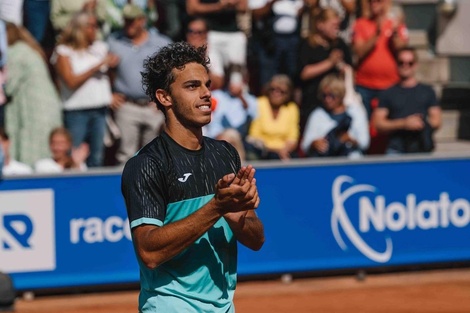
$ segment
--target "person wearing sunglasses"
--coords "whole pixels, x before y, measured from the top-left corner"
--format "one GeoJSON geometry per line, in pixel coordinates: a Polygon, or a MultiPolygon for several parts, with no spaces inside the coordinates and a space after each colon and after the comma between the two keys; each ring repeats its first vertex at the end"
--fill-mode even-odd
{"type": "Polygon", "coordinates": [[[344,79],[334,74],[330,74],[321,81],[319,88],[319,97],[322,101],[322,105],[314,110],[309,116],[300,146],[302,150],[307,157],[328,157],[345,156],[353,158],[362,156],[363,152],[367,149],[370,141],[369,132],[369,128],[365,110],[363,106],[353,105],[345,105],[344,99],[346,92],[346,88],[344,79]]]}
{"type": "Polygon", "coordinates": [[[407,47],[400,50],[397,54],[398,71],[400,78],[400,82],[392,87],[384,91],[380,97],[378,107],[373,114],[373,122],[378,132],[390,136],[386,150],[386,154],[397,154],[410,153],[431,152],[434,148],[434,141],[432,135],[441,125],[442,119],[442,113],[434,91],[431,86],[420,83],[416,77],[418,57],[415,48],[407,47]]]}
{"type": "Polygon", "coordinates": [[[273,76],[269,82],[264,96],[258,97],[258,109],[257,116],[251,123],[247,139],[247,146],[246,151],[247,159],[263,159],[265,160],[274,159],[286,161],[297,156],[296,152],[299,136],[299,110],[298,106],[293,100],[293,84],[289,76],[282,74],[278,74],[273,76]]]}

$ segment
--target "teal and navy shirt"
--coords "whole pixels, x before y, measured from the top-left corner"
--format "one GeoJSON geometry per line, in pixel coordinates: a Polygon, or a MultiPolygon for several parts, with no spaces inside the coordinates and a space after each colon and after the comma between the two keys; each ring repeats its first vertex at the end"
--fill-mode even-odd
{"type": "MultiPolygon", "coordinates": [[[[231,173],[237,173],[241,166],[238,154],[230,144],[204,137],[202,148],[196,151],[185,149],[163,132],[126,163],[122,177],[122,192],[125,200],[131,228],[144,224],[161,226],[183,219],[203,206],[213,197],[217,181],[225,175],[231,173]]],[[[177,256],[153,270],[146,267],[139,258],[141,285],[139,300],[139,312],[147,312],[181,313],[186,312],[234,312],[233,297],[236,285],[237,255],[237,241],[228,225],[222,217],[218,222],[192,245],[177,256]]]]}

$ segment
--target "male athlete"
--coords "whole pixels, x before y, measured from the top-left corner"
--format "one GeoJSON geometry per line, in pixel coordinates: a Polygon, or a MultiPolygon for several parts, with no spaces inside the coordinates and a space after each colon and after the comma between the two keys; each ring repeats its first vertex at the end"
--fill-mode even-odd
{"type": "Polygon", "coordinates": [[[251,166],[241,167],[240,159],[235,149],[226,142],[213,140],[202,135],[202,127],[211,121],[211,96],[205,47],[195,48],[184,42],[178,42],[164,47],[156,54],[146,59],[144,64],[143,83],[146,93],[165,114],[166,124],[162,134],[148,144],[126,163],[122,178],[122,192],[126,203],[135,249],[140,267],[141,286],[139,312],[234,312],[233,298],[236,285],[237,255],[237,241],[254,250],[259,250],[264,242],[263,225],[254,212],[260,201],[254,175],[255,171],[251,166]]]}

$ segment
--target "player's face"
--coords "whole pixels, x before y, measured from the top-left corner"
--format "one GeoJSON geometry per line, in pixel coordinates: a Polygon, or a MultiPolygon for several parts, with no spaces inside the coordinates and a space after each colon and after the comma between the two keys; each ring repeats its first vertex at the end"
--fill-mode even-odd
{"type": "Polygon", "coordinates": [[[169,118],[175,118],[177,122],[187,128],[199,128],[207,124],[211,121],[211,99],[210,82],[208,74],[206,70],[202,65],[195,63],[189,63],[182,69],[173,69],[176,79],[170,86],[170,95],[173,103],[167,112],[169,118]]]}

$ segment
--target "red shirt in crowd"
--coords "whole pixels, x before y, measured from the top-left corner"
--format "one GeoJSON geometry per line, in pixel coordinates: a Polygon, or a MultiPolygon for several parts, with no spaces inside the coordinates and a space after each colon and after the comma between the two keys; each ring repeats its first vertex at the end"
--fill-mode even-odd
{"type": "MultiPolygon", "coordinates": [[[[394,19],[388,19],[383,22],[380,34],[375,46],[371,52],[357,65],[355,80],[356,84],[367,88],[376,89],[385,89],[393,85],[398,82],[399,78],[397,70],[397,66],[390,43],[394,28],[394,19]]],[[[353,43],[362,41],[366,41],[376,34],[377,30],[377,25],[375,21],[365,18],[359,18],[356,22],[353,28],[353,43]]],[[[396,29],[398,35],[401,39],[408,40],[408,32],[405,24],[399,24],[396,29]]]]}

